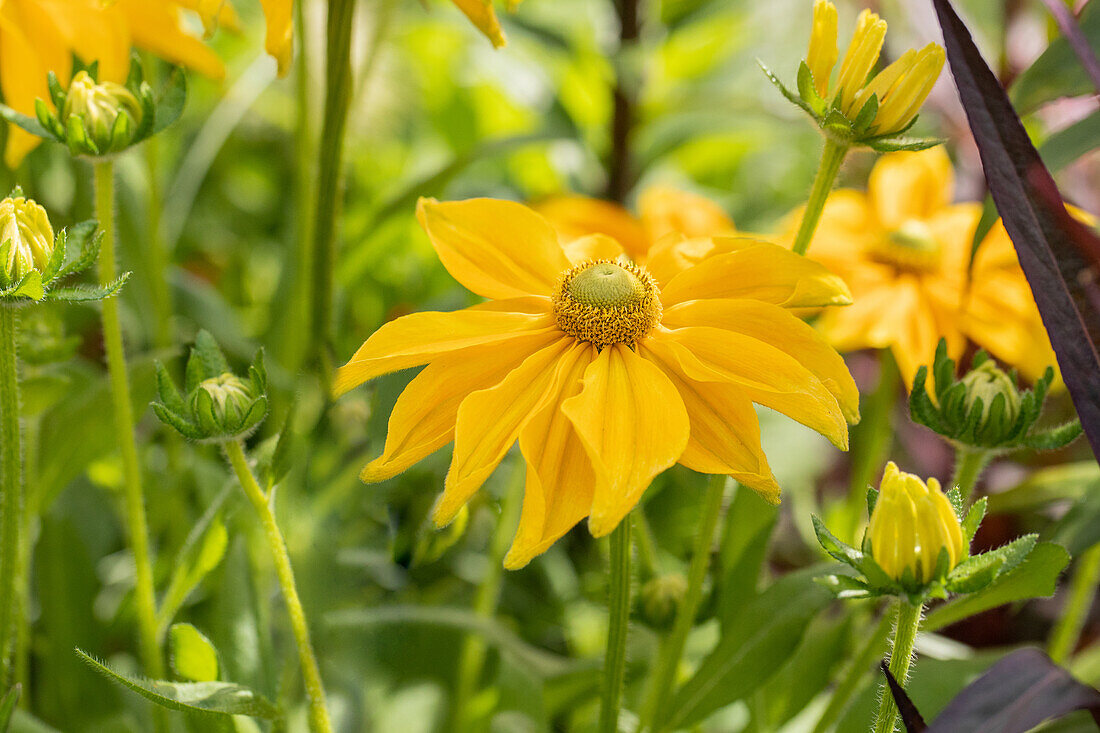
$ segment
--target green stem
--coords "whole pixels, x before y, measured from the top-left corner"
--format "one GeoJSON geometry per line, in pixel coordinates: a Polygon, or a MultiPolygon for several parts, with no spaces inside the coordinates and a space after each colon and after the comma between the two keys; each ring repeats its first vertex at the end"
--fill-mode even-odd
{"type": "Polygon", "coordinates": [[[708,570],[715,530],[720,518],[727,479],[724,474],[709,477],[689,569],[687,589],[678,606],[672,630],[659,652],[657,662],[652,674],[642,713],[640,730],[660,730],[666,711],[667,703],[675,686],[675,678],[689,634],[694,625],[702,598],[703,586],[708,570]]]}
{"type": "Polygon", "coordinates": [[[638,552],[638,557],[643,579],[655,577],[660,574],[660,564],[651,527],[643,511],[640,510],[632,513],[633,520],[634,542],[638,552]]]}
{"type": "Polygon", "coordinates": [[[1100,544],[1093,546],[1081,555],[1070,586],[1069,595],[1064,612],[1053,629],[1049,643],[1049,654],[1056,663],[1063,664],[1069,659],[1077,645],[1087,616],[1095,598],[1097,585],[1100,580],[1100,544]]]}
{"type": "Polygon", "coordinates": [[[893,434],[891,424],[900,382],[900,374],[896,363],[889,350],[879,350],[879,379],[875,390],[862,402],[860,423],[852,429],[852,465],[848,497],[848,510],[846,518],[850,523],[845,527],[837,526],[833,529],[840,538],[850,543],[857,542],[857,533],[866,505],[867,489],[882,466],[888,454],[893,434]]]}
{"type": "Polygon", "coordinates": [[[2,445],[0,512],[0,694],[5,694],[13,679],[11,662],[14,645],[18,596],[15,584],[17,564],[23,539],[21,535],[24,497],[23,484],[23,462],[17,351],[18,314],[16,308],[0,303],[0,421],[0,441],[2,445]]]}
{"type": "MultiPolygon", "coordinates": [[[[104,345],[111,389],[115,430],[123,467],[128,534],[135,565],[135,600],[143,661],[147,675],[158,679],[164,677],[165,670],[156,634],[156,603],[146,515],[140,467],[135,438],[135,426],[119,311],[119,298],[113,297],[102,300],[102,322],[104,345]]],[[[114,164],[108,159],[94,163],[96,216],[103,234],[98,264],[98,272],[101,283],[108,284],[116,278],[114,218],[114,164]]]]}
{"type": "Polygon", "coordinates": [[[350,60],[350,52],[355,0],[331,0],[328,4],[326,58],[326,91],[323,124],[320,140],[319,163],[314,214],[312,252],[310,272],[312,278],[310,331],[313,340],[311,356],[317,359],[322,377],[327,385],[332,367],[332,307],[336,241],[336,222],[340,198],[340,183],[344,137],[351,95],[352,74],[350,60]]]}
{"type": "MultiPolygon", "coordinates": [[[[473,613],[480,618],[491,619],[496,611],[499,601],[503,575],[503,561],[518,522],[522,500],[525,474],[525,463],[519,460],[513,480],[503,496],[499,521],[490,541],[486,570],[476,593],[473,605],[473,613]]],[[[486,654],[486,645],[480,636],[471,633],[464,638],[460,654],[452,716],[455,731],[468,730],[474,722],[469,703],[476,693],[486,654]]]]}
{"type": "Polygon", "coordinates": [[[964,506],[969,505],[972,493],[979,477],[991,458],[989,452],[979,449],[959,447],[956,451],[956,463],[951,485],[958,488],[962,497],[964,506]]]}
{"type": "Polygon", "coordinates": [[[289,556],[284,539],[278,526],[268,497],[258,484],[250,469],[240,441],[235,440],[225,444],[226,455],[263,528],[275,566],[297,647],[301,670],[309,704],[310,729],[315,733],[331,733],[333,729],[327,710],[324,689],[317,661],[312,648],[306,616],[299,597],[289,556]]]}
{"type": "Polygon", "coordinates": [[[626,667],[626,646],[629,616],[631,570],[630,565],[631,553],[630,532],[631,522],[629,517],[625,517],[610,535],[609,616],[609,624],[602,679],[600,716],[598,729],[599,733],[613,733],[617,732],[626,667]]]}
{"type": "Polygon", "coordinates": [[[815,726],[813,733],[825,733],[830,730],[858,689],[861,681],[883,655],[891,626],[891,618],[888,613],[882,615],[878,624],[866,638],[864,643],[857,652],[851,664],[834,689],[826,708],[815,726]]]}
{"type": "Polygon", "coordinates": [[[811,242],[827,199],[832,189],[841,166],[849,148],[847,143],[837,141],[830,137],[826,137],[823,153],[798,232],[792,248],[797,254],[805,254],[811,242]]]}
{"type": "MultiPolygon", "coordinates": [[[[916,636],[918,632],[924,605],[914,605],[904,598],[898,598],[897,620],[894,628],[889,670],[900,686],[904,687],[907,683],[909,670],[912,660],[916,636]]],[[[897,717],[898,709],[884,680],[874,733],[893,733],[897,717]]]]}

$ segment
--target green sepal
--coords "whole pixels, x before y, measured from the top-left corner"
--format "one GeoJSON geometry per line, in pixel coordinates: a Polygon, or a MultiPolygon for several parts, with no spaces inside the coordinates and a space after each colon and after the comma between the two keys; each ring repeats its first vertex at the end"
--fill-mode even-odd
{"type": "Polygon", "coordinates": [[[1075,420],[1058,427],[1033,432],[1021,440],[1024,446],[1033,450],[1057,450],[1065,447],[1074,441],[1084,432],[1079,420],[1075,420]]]}
{"type": "Polygon", "coordinates": [[[811,515],[813,526],[819,543],[826,552],[835,559],[848,565],[857,570],[861,570],[864,558],[863,553],[838,539],[829,531],[819,517],[811,515]]]}
{"type": "Polygon", "coordinates": [[[86,302],[102,300],[116,295],[126,282],[132,273],[126,272],[106,285],[99,285],[79,284],[66,287],[49,289],[44,297],[49,300],[72,302],[86,302]]]}
{"type": "Polygon", "coordinates": [[[151,136],[155,122],[156,110],[156,103],[153,91],[149,84],[143,81],[140,85],[132,89],[142,108],[142,119],[133,134],[134,143],[139,142],[151,136]]]}
{"type": "Polygon", "coordinates": [[[56,235],[54,241],[54,247],[50,257],[42,271],[42,277],[45,284],[51,283],[58,275],[64,262],[67,250],[67,233],[64,229],[56,235]]]}
{"type": "Polygon", "coordinates": [[[820,117],[825,114],[827,107],[827,102],[818,95],[813,74],[804,60],[800,64],[797,76],[797,86],[801,100],[804,102],[810,113],[816,117],[820,117]]]}
{"type": "Polygon", "coordinates": [[[821,121],[822,129],[844,140],[851,141],[853,133],[851,121],[838,109],[834,107],[828,111],[821,121]]]}
{"type": "Polygon", "coordinates": [[[52,102],[57,110],[63,110],[68,95],[61,85],[56,75],[53,71],[49,71],[47,75],[47,85],[52,102]]]}
{"type": "Polygon", "coordinates": [[[64,129],[59,121],[43,100],[35,99],[35,115],[40,125],[50,134],[48,139],[52,139],[59,140],[63,139],[64,129]]]}
{"type": "Polygon", "coordinates": [[[757,59],[758,64],[771,83],[778,89],[787,100],[805,112],[812,117],[817,117],[814,112],[807,103],[803,101],[801,97],[793,92],[785,86],[773,72],[764,64],[762,60],[757,59]]]}
{"type": "Polygon", "coordinates": [[[66,131],[65,140],[73,156],[89,155],[98,156],[101,152],[87,133],[82,118],[76,115],[72,115],[67,118],[65,125],[66,131]]]}
{"type": "Polygon", "coordinates": [[[160,421],[174,429],[186,438],[197,441],[202,439],[204,435],[200,429],[193,424],[174,412],[170,410],[162,404],[157,402],[152,402],[151,407],[154,413],[160,421]]]}
{"type": "Polygon", "coordinates": [[[67,265],[62,267],[57,276],[59,278],[82,272],[89,268],[95,261],[98,256],[101,246],[104,233],[97,230],[97,222],[93,220],[88,220],[72,226],[66,229],[66,247],[70,249],[72,244],[79,244],[80,249],[79,256],[67,265]]]}
{"type": "Polygon", "coordinates": [[[111,152],[117,152],[123,150],[134,141],[134,123],[128,112],[122,111],[117,116],[110,131],[108,140],[102,146],[111,152]]]}
{"type": "Polygon", "coordinates": [[[32,269],[27,272],[19,281],[0,291],[0,298],[7,299],[16,299],[27,298],[35,301],[42,300],[45,295],[45,290],[40,272],[32,269]]]}
{"type": "Polygon", "coordinates": [[[867,516],[870,517],[872,516],[879,497],[879,491],[873,487],[868,487],[866,494],[867,516]]]}
{"type": "Polygon", "coordinates": [[[987,512],[988,498],[983,496],[973,504],[960,523],[961,529],[966,540],[966,545],[968,548],[987,512]]]}
{"type": "Polygon", "coordinates": [[[852,122],[852,131],[858,137],[867,131],[877,115],[879,107],[879,102],[877,94],[873,94],[863,105],[852,122]]]}
{"type": "Polygon", "coordinates": [[[1038,538],[1034,533],[1021,537],[1001,547],[991,551],[972,556],[957,565],[947,578],[946,589],[953,593],[972,593],[983,589],[999,577],[1009,572],[1022,563],[1034,548],[1038,538]]]}
{"type": "Polygon", "coordinates": [[[5,105],[0,104],[0,116],[6,121],[19,127],[30,134],[46,139],[55,139],[52,133],[48,130],[35,118],[21,113],[5,105]]]}
{"type": "MultiPolygon", "coordinates": [[[[202,369],[202,379],[214,377],[229,372],[230,368],[225,356],[213,336],[203,328],[197,334],[195,344],[192,350],[192,358],[198,358],[202,369]]],[[[190,390],[197,386],[197,384],[188,386],[190,390]]]]}
{"type": "Polygon", "coordinates": [[[942,144],[946,141],[941,138],[921,138],[891,137],[858,142],[875,151],[881,153],[908,151],[923,151],[942,144]]]}
{"type": "Polygon", "coordinates": [[[186,415],[187,408],[183,398],[163,363],[158,360],[155,364],[155,376],[158,400],[166,409],[180,415],[186,415]]]}

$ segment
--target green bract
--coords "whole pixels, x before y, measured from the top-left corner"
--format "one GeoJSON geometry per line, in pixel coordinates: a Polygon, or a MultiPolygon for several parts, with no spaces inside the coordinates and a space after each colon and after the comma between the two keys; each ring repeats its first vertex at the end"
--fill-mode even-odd
{"type": "Polygon", "coordinates": [[[97,63],[86,67],[76,66],[71,84],[67,90],[62,88],[55,74],[50,72],[47,79],[52,106],[42,99],[35,100],[36,117],[32,118],[0,104],[0,116],[34,135],[65,144],[74,156],[104,157],[120,152],[143,141],[173,123],[181,114],[186,95],[186,81],[181,70],[174,68],[159,95],[145,82],[141,63],[134,57],[125,84],[99,80],[97,63]]]}
{"type": "Polygon", "coordinates": [[[163,364],[156,365],[159,402],[152,403],[153,410],[161,421],[171,426],[186,437],[195,441],[220,443],[245,437],[257,428],[267,414],[266,377],[262,349],[258,351],[248,372],[248,380],[240,378],[231,372],[224,355],[212,336],[204,330],[199,332],[186,367],[185,380],[185,396],[180,394],[163,364]]]}
{"type": "Polygon", "coordinates": [[[933,399],[926,387],[928,366],[921,366],[916,374],[910,395],[910,412],[913,420],[930,428],[958,446],[1000,453],[1021,449],[1046,450],[1064,447],[1081,434],[1081,426],[1077,420],[1054,428],[1035,430],[1034,426],[1040,415],[1045,397],[1055,374],[1050,367],[1032,390],[1019,390],[1015,372],[1004,373],[983,350],[975,356],[972,369],[960,379],[955,378],[955,362],[947,357],[945,340],[940,340],[932,370],[934,380],[933,399]]]}
{"type": "Polygon", "coordinates": [[[98,255],[102,234],[97,231],[96,221],[84,221],[54,235],[43,210],[31,200],[25,199],[18,186],[0,204],[0,261],[0,305],[11,307],[42,300],[93,301],[112,296],[120,289],[128,277],[127,273],[105,286],[80,284],[59,288],[58,283],[65,278],[84,271],[94,263],[98,255]],[[68,251],[78,251],[75,257],[67,258],[68,251]]]}

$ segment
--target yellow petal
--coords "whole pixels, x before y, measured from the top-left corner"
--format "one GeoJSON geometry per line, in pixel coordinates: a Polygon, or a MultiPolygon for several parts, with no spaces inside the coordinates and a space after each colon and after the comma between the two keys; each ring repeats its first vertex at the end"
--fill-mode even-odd
{"type": "Polygon", "coordinates": [[[848,422],[853,424],[859,421],[859,393],[845,362],[817,331],[798,318],[778,306],[757,301],[716,299],[693,301],[679,304],[666,310],[661,321],[668,327],[705,326],[724,329],[746,335],[779,349],[800,363],[816,376],[837,400],[848,422]]]}
{"type": "Polygon", "coordinates": [[[704,196],[666,186],[650,186],[639,195],[638,206],[641,220],[647,231],[652,243],[671,233],[680,234],[690,238],[699,237],[728,236],[733,234],[735,230],[733,222],[719,205],[704,196]]]}
{"type": "Polygon", "coordinates": [[[670,233],[656,241],[650,250],[648,259],[644,263],[647,270],[663,288],[677,275],[703,260],[716,255],[738,250],[743,248],[744,239],[721,237],[717,238],[709,237],[686,238],[684,234],[670,233]]]}
{"type": "Polygon", "coordinates": [[[702,382],[689,378],[675,360],[663,360],[660,353],[649,348],[650,339],[644,339],[637,344],[639,355],[657,365],[675,386],[683,401],[689,417],[690,435],[687,447],[678,462],[695,471],[711,474],[726,474],[759,493],[768,503],[779,504],[780,489],[772,473],[760,443],[760,432],[758,418],[750,400],[736,386],[718,382],[702,382]]]}
{"type": "Polygon", "coordinates": [[[813,21],[806,62],[813,76],[816,91],[821,98],[827,100],[830,78],[838,57],[838,46],[837,11],[835,6],[826,0],[815,0],[813,11],[813,21]]]}
{"type": "Polygon", "coordinates": [[[850,292],[843,281],[820,264],[769,242],[737,238],[731,241],[744,244],[736,251],[712,256],[674,277],[662,291],[662,301],[667,306],[690,300],[715,298],[759,300],[786,307],[817,307],[827,305],[846,305],[851,302],[850,292]]]}
{"type": "MultiPolygon", "coordinates": [[[[33,48],[17,24],[11,20],[12,3],[4,3],[0,8],[0,88],[8,105],[25,114],[34,114],[34,100],[39,97],[48,98],[48,89],[46,85],[46,72],[33,48]]],[[[5,161],[9,168],[16,168],[28,153],[36,147],[40,139],[9,123],[5,155],[5,161]]]]}
{"type": "Polygon", "coordinates": [[[603,350],[586,370],[582,392],[563,403],[562,410],[573,423],[596,472],[596,483],[589,523],[590,532],[597,537],[609,534],[635,505],[654,477],[677,461],[686,447],[689,435],[689,422],[684,404],[673,384],[656,366],[640,357],[626,345],[616,344],[603,350]]]}
{"type": "Polygon", "coordinates": [[[534,415],[520,433],[519,444],[526,462],[526,484],[521,517],[516,536],[504,562],[506,568],[514,569],[524,566],[534,557],[543,552],[588,514],[591,508],[595,478],[594,470],[574,427],[561,409],[561,403],[579,392],[584,371],[597,355],[593,346],[582,343],[583,352],[559,382],[557,393],[534,415]]]}
{"type": "Polygon", "coordinates": [[[864,10],[859,15],[855,32],[840,68],[837,85],[841,109],[850,116],[854,115],[852,111],[854,96],[864,85],[870,72],[876,64],[883,44],[887,28],[886,22],[868,10],[864,10]]]}
{"type": "Polygon", "coordinates": [[[385,324],[368,339],[345,365],[337,370],[334,381],[334,395],[338,396],[363,383],[384,374],[427,363],[437,355],[470,347],[503,342],[527,332],[556,328],[551,317],[544,314],[502,312],[470,308],[454,312],[426,312],[407,315],[385,324]]]}
{"type": "Polygon", "coordinates": [[[897,229],[909,219],[925,220],[950,203],[953,197],[954,179],[950,159],[942,147],[938,146],[924,151],[891,153],[881,157],[872,170],[868,186],[869,194],[883,228],[887,230],[897,229]]]}
{"type": "Polygon", "coordinates": [[[589,234],[603,234],[617,241],[630,257],[636,260],[645,256],[650,246],[648,235],[640,221],[619,205],[598,199],[571,195],[559,195],[534,203],[533,208],[553,225],[564,243],[589,234]]]}
{"type": "Polygon", "coordinates": [[[502,200],[482,199],[440,203],[432,199],[420,199],[417,211],[418,218],[444,266],[453,277],[474,293],[489,298],[507,298],[528,295],[550,295],[560,273],[571,267],[553,229],[545,219],[521,204],[502,200]]]}
{"type": "Polygon", "coordinates": [[[182,30],[178,9],[165,3],[146,0],[117,0],[111,7],[122,13],[127,20],[134,45],[152,52],[170,62],[188,67],[210,78],[217,80],[225,79],[225,68],[220,58],[199,39],[182,30]]]}
{"type": "Polygon", "coordinates": [[[500,382],[527,357],[560,339],[560,334],[548,329],[543,331],[520,335],[501,343],[465,349],[438,357],[408,384],[397,400],[390,417],[383,454],[365,467],[359,478],[368,483],[382,481],[396,475],[453,440],[459,406],[465,397],[473,391],[490,388],[500,382]]]}
{"type": "Polygon", "coordinates": [[[562,335],[550,345],[532,354],[498,384],[490,388],[473,392],[462,401],[457,413],[454,454],[445,482],[444,492],[433,510],[433,521],[440,525],[448,523],[462,506],[480,487],[500,462],[527,423],[556,393],[559,382],[586,351],[586,346],[562,335]]]}
{"type": "Polygon", "coordinates": [[[563,249],[570,262],[575,265],[597,259],[616,259],[624,254],[622,246],[615,240],[609,236],[602,234],[588,234],[562,244],[563,249]]]}
{"type": "Polygon", "coordinates": [[[260,0],[264,12],[266,25],[265,51],[277,60],[278,73],[279,77],[285,77],[289,72],[293,54],[293,0],[260,0]]]}
{"type": "Polygon", "coordinates": [[[507,43],[492,5],[491,0],[452,0],[455,4],[468,18],[492,43],[495,48],[503,48],[507,43]]]}
{"type": "Polygon", "coordinates": [[[875,119],[875,131],[879,134],[888,134],[899,131],[907,125],[917,114],[939,77],[945,62],[945,53],[943,48],[934,43],[930,43],[917,52],[913,65],[885,96],[885,102],[880,107],[875,119]]]}
{"type": "Polygon", "coordinates": [[[691,379],[707,382],[727,382],[735,385],[752,401],[782,413],[822,434],[842,450],[846,450],[848,443],[847,423],[837,401],[816,376],[790,356],[762,341],[737,333],[709,327],[691,327],[672,330],[662,330],[651,334],[649,347],[660,353],[663,360],[674,359],[691,379]]]}

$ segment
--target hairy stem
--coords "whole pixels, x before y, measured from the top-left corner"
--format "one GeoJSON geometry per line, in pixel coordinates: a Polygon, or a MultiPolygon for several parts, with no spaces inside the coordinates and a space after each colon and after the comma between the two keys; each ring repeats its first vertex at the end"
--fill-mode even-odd
{"type": "Polygon", "coordinates": [[[18,315],[15,308],[0,303],[0,414],[0,441],[2,445],[2,459],[0,483],[0,577],[0,695],[5,694],[13,680],[12,658],[18,599],[15,582],[17,565],[23,539],[21,531],[24,501],[22,435],[20,417],[20,400],[18,380],[17,344],[18,315]]]}
{"type": "Polygon", "coordinates": [[[267,496],[256,480],[248,464],[241,442],[235,440],[225,444],[225,452],[232,467],[263,528],[275,566],[276,572],[287,610],[297,648],[300,666],[309,704],[310,730],[314,733],[331,733],[333,729],[326,706],[325,693],[317,661],[313,651],[306,616],[299,597],[288,551],[267,496]]]}
{"type": "Polygon", "coordinates": [[[805,254],[809,247],[821,217],[825,203],[832,189],[841,166],[849,148],[847,144],[827,137],[819,166],[799,228],[792,249],[799,254],[805,254]]]}
{"type": "Polygon", "coordinates": [[[988,463],[991,457],[987,451],[960,447],[956,449],[956,462],[951,485],[958,488],[963,500],[964,506],[968,506],[974,489],[980,475],[988,463]]]}
{"type": "MultiPolygon", "coordinates": [[[[915,641],[923,611],[923,605],[914,605],[904,598],[899,598],[897,602],[897,619],[894,629],[892,641],[889,668],[890,672],[903,688],[907,683],[909,670],[912,660],[915,641]]],[[[898,710],[885,680],[882,686],[882,693],[874,733],[894,733],[898,710]]]]}
{"type": "MultiPolygon", "coordinates": [[[[114,425],[123,467],[127,529],[135,565],[135,601],[143,661],[147,675],[156,678],[164,678],[165,669],[156,634],[156,605],[148,530],[140,466],[135,437],[135,422],[119,312],[119,298],[111,297],[102,301],[102,328],[112,399],[114,425]]],[[[114,163],[108,158],[94,163],[96,216],[103,235],[98,264],[99,279],[104,286],[116,278],[114,215],[114,163]]]]}
{"type": "Polygon", "coordinates": [[[626,670],[626,648],[630,603],[631,565],[630,518],[625,516],[610,536],[609,617],[609,624],[602,679],[600,716],[598,729],[599,733],[613,733],[617,730],[626,670]]]}

